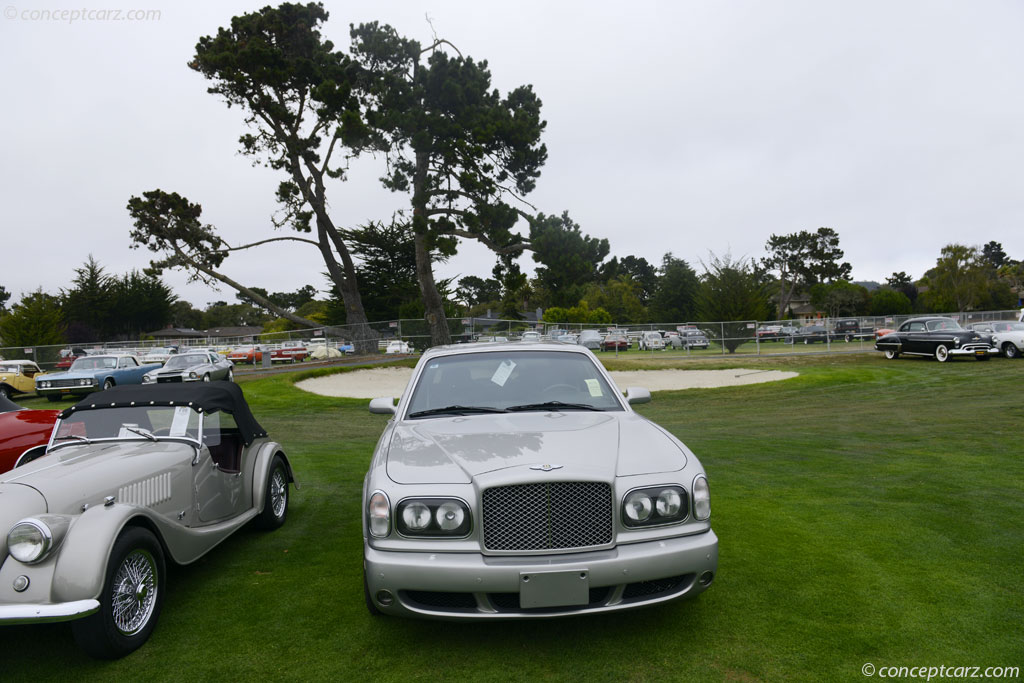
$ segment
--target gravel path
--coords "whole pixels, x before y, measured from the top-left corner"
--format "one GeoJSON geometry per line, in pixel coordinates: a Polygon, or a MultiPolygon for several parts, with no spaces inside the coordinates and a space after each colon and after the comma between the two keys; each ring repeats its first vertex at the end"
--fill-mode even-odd
{"type": "MultiPolygon", "coordinates": [[[[767,371],[737,368],[725,370],[689,370],[669,369],[642,371],[611,371],[611,376],[620,389],[624,390],[630,386],[644,387],[652,391],[724,387],[777,381],[796,377],[798,373],[773,370],[767,371]]],[[[412,374],[412,368],[376,368],[343,373],[305,380],[295,385],[304,390],[321,395],[338,397],[371,398],[386,396],[400,397],[412,374]]]]}

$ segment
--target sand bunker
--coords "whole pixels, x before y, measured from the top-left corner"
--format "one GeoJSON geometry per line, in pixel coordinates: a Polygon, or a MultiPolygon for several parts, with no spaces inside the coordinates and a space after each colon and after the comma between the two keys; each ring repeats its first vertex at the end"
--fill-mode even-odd
{"type": "MultiPolygon", "coordinates": [[[[688,370],[670,369],[639,371],[613,371],[609,373],[620,389],[624,390],[630,386],[644,387],[652,391],[723,387],[777,381],[796,377],[798,373],[773,370],[737,369],[723,370],[688,370]]],[[[384,367],[347,372],[300,381],[296,386],[312,393],[337,397],[368,398],[387,396],[400,397],[413,373],[411,368],[384,367]]]]}

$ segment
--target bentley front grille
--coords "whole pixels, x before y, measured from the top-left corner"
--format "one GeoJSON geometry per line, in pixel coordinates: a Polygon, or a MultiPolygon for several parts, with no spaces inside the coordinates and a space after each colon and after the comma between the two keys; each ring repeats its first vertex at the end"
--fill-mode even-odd
{"type": "Polygon", "coordinates": [[[486,489],[483,494],[483,527],[485,548],[494,551],[538,551],[583,548],[606,545],[612,541],[613,513],[612,494],[610,484],[597,482],[554,482],[505,486],[486,489]]]}

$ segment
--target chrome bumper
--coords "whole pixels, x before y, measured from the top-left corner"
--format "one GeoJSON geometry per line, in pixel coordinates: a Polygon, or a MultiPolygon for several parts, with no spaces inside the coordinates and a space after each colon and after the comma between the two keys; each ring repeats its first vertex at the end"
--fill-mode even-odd
{"type": "Polygon", "coordinates": [[[379,551],[364,543],[364,564],[368,592],[378,609],[387,614],[455,620],[537,618],[615,611],[640,607],[698,594],[709,586],[717,569],[717,538],[712,530],[700,534],[619,546],[610,550],[542,556],[487,556],[477,553],[436,553],[379,551]],[[514,609],[497,609],[491,599],[492,594],[519,594],[523,576],[552,572],[586,574],[589,589],[608,588],[606,597],[594,603],[546,608],[514,609]],[[452,610],[428,606],[409,598],[409,591],[443,594],[473,594],[476,606],[452,610]],[[670,590],[638,599],[625,597],[627,586],[681,576],[688,577],[670,590]],[[391,597],[390,603],[376,598],[383,590],[391,597]]]}
{"type": "Polygon", "coordinates": [[[67,621],[87,616],[99,610],[100,604],[96,599],[89,599],[64,603],[46,604],[22,604],[0,605],[0,624],[41,623],[67,621]]]}
{"type": "Polygon", "coordinates": [[[999,349],[993,347],[971,348],[954,348],[949,348],[949,355],[957,356],[995,355],[1000,353],[999,349]]]}

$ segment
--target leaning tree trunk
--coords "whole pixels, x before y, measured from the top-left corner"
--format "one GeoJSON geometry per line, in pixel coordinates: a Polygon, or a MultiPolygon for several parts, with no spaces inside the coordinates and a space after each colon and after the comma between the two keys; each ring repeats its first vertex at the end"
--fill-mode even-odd
{"type": "Polygon", "coordinates": [[[451,344],[451,336],[442,300],[436,286],[432,269],[432,261],[426,241],[426,236],[417,232],[414,237],[417,276],[425,308],[425,318],[430,329],[432,346],[451,344]]]}
{"type": "Polygon", "coordinates": [[[419,149],[416,153],[416,170],[413,180],[413,227],[417,277],[425,309],[425,317],[431,333],[431,343],[434,346],[451,344],[451,336],[442,300],[438,291],[434,277],[428,240],[429,220],[426,213],[426,188],[429,163],[429,154],[419,149]]]}

